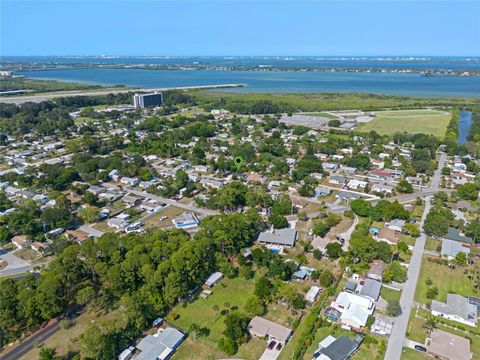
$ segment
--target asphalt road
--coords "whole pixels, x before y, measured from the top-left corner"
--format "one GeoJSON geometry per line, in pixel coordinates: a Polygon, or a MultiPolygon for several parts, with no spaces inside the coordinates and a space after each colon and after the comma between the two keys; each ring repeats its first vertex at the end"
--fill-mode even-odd
{"type": "Polygon", "coordinates": [[[8,352],[4,353],[0,357],[3,360],[17,360],[24,356],[36,346],[41,345],[45,341],[51,336],[60,330],[59,322],[56,318],[54,321],[38,331],[28,338],[24,340],[17,346],[8,352]]]}
{"type": "Polygon", "coordinates": [[[211,84],[213,85],[178,87],[146,89],[134,89],[130,88],[118,90],[108,89],[110,90],[82,91],[67,91],[47,93],[34,95],[20,96],[0,97],[0,103],[10,103],[19,105],[28,102],[34,102],[36,103],[62,97],[85,96],[95,96],[133,92],[148,92],[172,90],[206,89],[239,87],[246,86],[243,84],[211,84]]]}
{"type": "Polygon", "coordinates": [[[4,260],[7,261],[7,265],[4,269],[0,270],[0,277],[12,276],[14,275],[23,274],[33,269],[32,265],[18,257],[13,253],[2,252],[4,251],[0,249],[0,260],[4,260]]]}
{"type": "MultiPolygon", "coordinates": [[[[402,315],[396,318],[389,340],[385,356],[385,360],[400,360],[406,332],[407,330],[410,313],[414,303],[414,296],[422,261],[426,239],[426,234],[422,234],[416,241],[408,269],[408,278],[403,289],[400,300],[400,305],[402,309],[402,315]]],[[[431,185],[428,191],[438,191],[441,177],[441,170],[445,164],[446,154],[442,152],[438,165],[438,167],[432,179],[431,185]]],[[[431,208],[431,200],[433,196],[429,195],[425,201],[425,208],[420,223],[420,227],[422,230],[425,219],[431,208]]]]}

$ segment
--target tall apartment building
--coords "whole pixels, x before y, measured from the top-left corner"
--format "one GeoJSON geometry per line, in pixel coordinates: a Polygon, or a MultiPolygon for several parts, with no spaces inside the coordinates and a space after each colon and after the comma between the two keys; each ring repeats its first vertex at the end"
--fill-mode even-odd
{"type": "Polygon", "coordinates": [[[133,99],[134,107],[137,108],[143,108],[150,107],[161,106],[163,102],[163,97],[162,93],[158,92],[154,92],[156,93],[144,94],[134,94],[133,99]]]}

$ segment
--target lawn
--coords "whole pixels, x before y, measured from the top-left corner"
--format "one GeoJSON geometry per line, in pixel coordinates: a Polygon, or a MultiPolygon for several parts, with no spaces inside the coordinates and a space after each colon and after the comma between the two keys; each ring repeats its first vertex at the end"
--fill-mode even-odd
{"type": "Polygon", "coordinates": [[[424,257],[415,295],[415,300],[421,303],[426,304],[430,302],[426,297],[427,288],[434,286],[438,288],[439,293],[435,300],[442,301],[446,301],[447,293],[456,293],[464,296],[473,295],[478,295],[478,290],[477,292],[464,273],[464,268],[458,267],[451,269],[448,266],[434,262],[431,257],[424,257]],[[427,285],[427,279],[432,280],[432,285],[427,285]]]}
{"type": "Polygon", "coordinates": [[[394,290],[386,287],[384,286],[382,286],[381,291],[381,297],[389,303],[390,303],[393,301],[400,301],[401,291],[394,290]]]}
{"type": "MultiPolygon", "coordinates": [[[[425,321],[421,318],[415,317],[415,310],[413,309],[411,313],[407,332],[406,337],[411,340],[416,341],[420,343],[424,343],[428,333],[428,329],[424,327],[425,321]]],[[[480,337],[473,335],[474,334],[468,335],[462,331],[456,330],[446,326],[438,321],[436,327],[436,328],[440,330],[454,334],[470,340],[471,352],[475,353],[473,359],[476,359],[480,353],[480,337]]],[[[423,312],[421,315],[425,315],[423,312]]]]}
{"type": "Polygon", "coordinates": [[[167,207],[145,221],[145,227],[152,227],[161,228],[173,226],[172,219],[185,212],[186,210],[173,206],[167,206],[167,207]],[[164,216],[168,217],[164,220],[159,222],[159,219],[164,216]]]}
{"type": "Polygon", "coordinates": [[[403,348],[402,354],[401,356],[401,360],[425,360],[432,359],[429,357],[424,353],[414,350],[410,348],[403,348]]]}
{"type": "Polygon", "coordinates": [[[426,240],[425,249],[431,251],[437,251],[441,250],[441,240],[436,239],[429,237],[427,237],[426,240]]]}
{"type": "MultiPolygon", "coordinates": [[[[100,312],[96,312],[91,310],[87,310],[75,319],[73,323],[66,329],[61,329],[56,333],[47,339],[43,345],[45,347],[52,347],[56,349],[57,355],[64,356],[71,352],[79,351],[81,347],[80,341],[78,339],[79,335],[85,332],[86,329],[94,323],[97,323],[103,320],[126,320],[122,311],[118,310],[114,310],[108,313],[104,314],[100,312]]],[[[40,348],[35,347],[32,350],[21,357],[22,360],[37,359],[40,348]]]]}
{"type": "Polygon", "coordinates": [[[368,123],[362,123],[355,129],[362,132],[367,132],[374,130],[380,134],[392,135],[397,132],[418,133],[431,134],[441,138],[445,135],[446,130],[452,114],[447,114],[443,111],[423,109],[425,110],[408,110],[386,111],[379,111],[375,113],[376,117],[368,123]]]}

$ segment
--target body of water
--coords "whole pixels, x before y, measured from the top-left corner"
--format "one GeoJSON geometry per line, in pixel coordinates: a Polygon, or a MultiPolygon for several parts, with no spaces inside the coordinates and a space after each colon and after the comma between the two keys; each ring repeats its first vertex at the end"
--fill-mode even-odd
{"type": "Polygon", "coordinates": [[[144,88],[157,88],[241,83],[246,85],[242,88],[225,89],[221,91],[275,93],[357,92],[418,97],[480,97],[480,77],[439,76],[423,77],[418,74],[398,73],[369,73],[365,72],[353,73],[342,72],[278,71],[238,71],[216,70],[161,70],[85,68],[83,69],[64,69],[27,71],[16,73],[30,78],[47,79],[103,85],[123,85],[144,88]]]}
{"type": "Polygon", "coordinates": [[[463,144],[467,142],[467,140],[469,133],[472,121],[472,112],[470,111],[465,110],[461,110],[459,116],[459,135],[458,140],[459,144],[463,144]]]}

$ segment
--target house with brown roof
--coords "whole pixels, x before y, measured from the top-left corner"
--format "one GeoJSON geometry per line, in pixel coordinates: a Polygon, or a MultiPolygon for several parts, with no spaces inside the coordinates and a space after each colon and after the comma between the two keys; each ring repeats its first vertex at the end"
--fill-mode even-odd
{"type": "Polygon", "coordinates": [[[377,280],[381,282],[383,277],[384,270],[386,265],[384,261],[380,260],[376,260],[372,262],[368,271],[366,274],[367,277],[371,279],[377,280]]]}
{"type": "Polygon", "coordinates": [[[79,244],[80,244],[88,238],[84,233],[76,230],[67,230],[65,234],[66,238],[71,241],[73,241],[79,244]]]}
{"type": "Polygon", "coordinates": [[[438,359],[445,360],[470,360],[472,356],[470,348],[470,342],[468,339],[434,328],[429,339],[427,339],[427,348],[429,353],[438,359]]]}
{"type": "Polygon", "coordinates": [[[13,244],[19,249],[25,249],[31,246],[31,242],[28,240],[26,235],[16,235],[18,236],[14,236],[11,240],[12,244],[13,244]]]}
{"type": "Polygon", "coordinates": [[[31,245],[32,250],[36,251],[37,253],[42,254],[44,253],[47,247],[47,245],[43,243],[37,242],[33,242],[31,245]]]}
{"type": "Polygon", "coordinates": [[[397,244],[399,241],[399,236],[397,231],[388,228],[384,228],[380,230],[380,232],[375,236],[376,240],[380,241],[384,241],[390,244],[397,244]]]}
{"type": "Polygon", "coordinates": [[[273,339],[284,343],[288,341],[293,331],[290,329],[266,319],[258,316],[255,316],[249,323],[247,328],[250,334],[254,336],[263,338],[268,336],[269,339],[273,339]]]}

